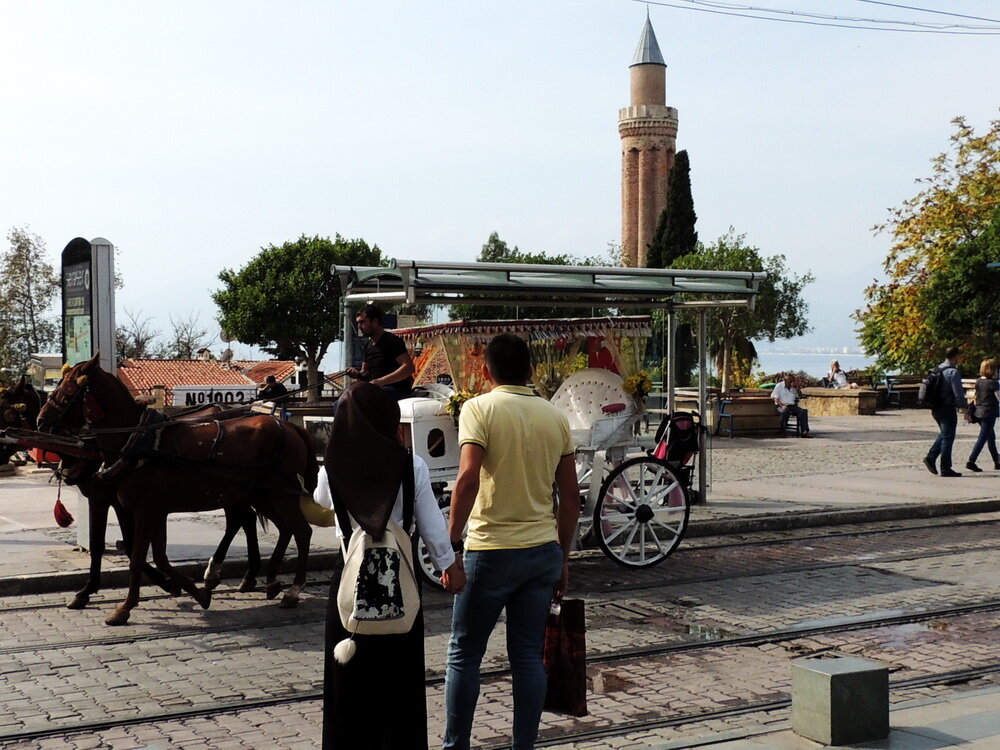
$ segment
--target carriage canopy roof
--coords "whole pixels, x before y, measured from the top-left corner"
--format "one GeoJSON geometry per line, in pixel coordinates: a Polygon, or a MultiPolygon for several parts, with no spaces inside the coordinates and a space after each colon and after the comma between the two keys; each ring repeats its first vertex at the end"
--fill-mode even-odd
{"type": "Polygon", "coordinates": [[[393,260],[388,267],[332,266],[331,271],[338,276],[346,301],[379,301],[409,304],[458,304],[538,306],[575,306],[586,305],[618,309],[663,307],[684,308],[695,307],[752,306],[760,281],[767,276],[763,272],[651,269],[487,263],[462,263],[438,261],[393,260]]]}

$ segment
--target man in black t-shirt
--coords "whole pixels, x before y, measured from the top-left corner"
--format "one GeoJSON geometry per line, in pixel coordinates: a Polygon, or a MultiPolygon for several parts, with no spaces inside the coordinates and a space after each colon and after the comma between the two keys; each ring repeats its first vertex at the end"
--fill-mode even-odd
{"type": "Polygon", "coordinates": [[[287,394],[287,389],[282,383],[278,383],[274,375],[268,375],[265,380],[265,384],[261,389],[259,393],[258,398],[262,400],[274,400],[287,394]]]}
{"type": "Polygon", "coordinates": [[[347,370],[348,376],[365,380],[381,388],[398,400],[409,397],[413,383],[412,376],[415,371],[413,362],[402,339],[382,327],[382,310],[374,305],[367,305],[357,315],[356,320],[359,331],[370,338],[364,349],[364,360],[360,371],[352,367],[347,370]]]}

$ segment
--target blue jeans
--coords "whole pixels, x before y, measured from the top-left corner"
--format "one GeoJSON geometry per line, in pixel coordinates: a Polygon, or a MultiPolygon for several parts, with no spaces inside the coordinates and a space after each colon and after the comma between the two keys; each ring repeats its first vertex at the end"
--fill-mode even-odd
{"type": "Polygon", "coordinates": [[[932,410],[932,415],[939,427],[939,433],[927,456],[932,462],[936,461],[939,455],[941,460],[940,467],[941,471],[949,471],[952,467],[952,449],[955,438],[957,426],[957,412],[955,406],[942,406],[932,410]]]}
{"type": "Polygon", "coordinates": [[[984,446],[988,447],[989,452],[995,463],[999,462],[995,436],[995,430],[996,416],[980,419],[979,424],[980,429],[978,437],[968,459],[969,463],[975,463],[981,452],[984,446]]]}
{"type": "Polygon", "coordinates": [[[507,651],[512,673],[514,710],[513,715],[512,750],[529,750],[534,747],[546,691],[546,675],[543,663],[544,628],[554,587],[561,579],[563,556],[561,548],[553,542],[531,548],[473,551],[466,553],[465,566],[468,580],[465,589],[455,598],[451,639],[449,643],[445,689],[447,722],[443,748],[447,750],[468,750],[475,709],[480,689],[480,666],[489,638],[502,610],[507,610],[507,651]]]}

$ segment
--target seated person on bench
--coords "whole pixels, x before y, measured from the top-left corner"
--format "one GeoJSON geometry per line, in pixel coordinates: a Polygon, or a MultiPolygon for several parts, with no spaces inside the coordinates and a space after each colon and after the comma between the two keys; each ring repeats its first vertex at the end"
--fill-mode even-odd
{"type": "Polygon", "coordinates": [[[808,423],[808,410],[800,407],[796,403],[800,397],[799,385],[793,375],[789,373],[785,373],[782,381],[777,383],[772,392],[771,397],[774,401],[777,412],[781,415],[781,426],[783,431],[786,427],[790,416],[795,415],[798,421],[800,435],[805,438],[812,437],[810,431],[808,423]]]}
{"type": "Polygon", "coordinates": [[[861,387],[858,384],[849,382],[846,373],[842,370],[838,361],[834,359],[831,363],[830,370],[826,378],[829,387],[836,389],[857,389],[861,387]]]}

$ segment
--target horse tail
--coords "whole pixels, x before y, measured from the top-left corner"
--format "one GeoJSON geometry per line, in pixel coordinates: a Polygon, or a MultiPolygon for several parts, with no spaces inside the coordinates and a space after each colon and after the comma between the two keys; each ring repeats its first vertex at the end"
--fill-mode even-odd
{"type": "Polygon", "coordinates": [[[296,424],[290,422],[286,422],[287,425],[292,428],[302,441],[306,454],[306,462],[303,479],[303,486],[311,495],[316,488],[318,481],[319,466],[315,451],[312,444],[312,441],[305,429],[296,424]]]}

